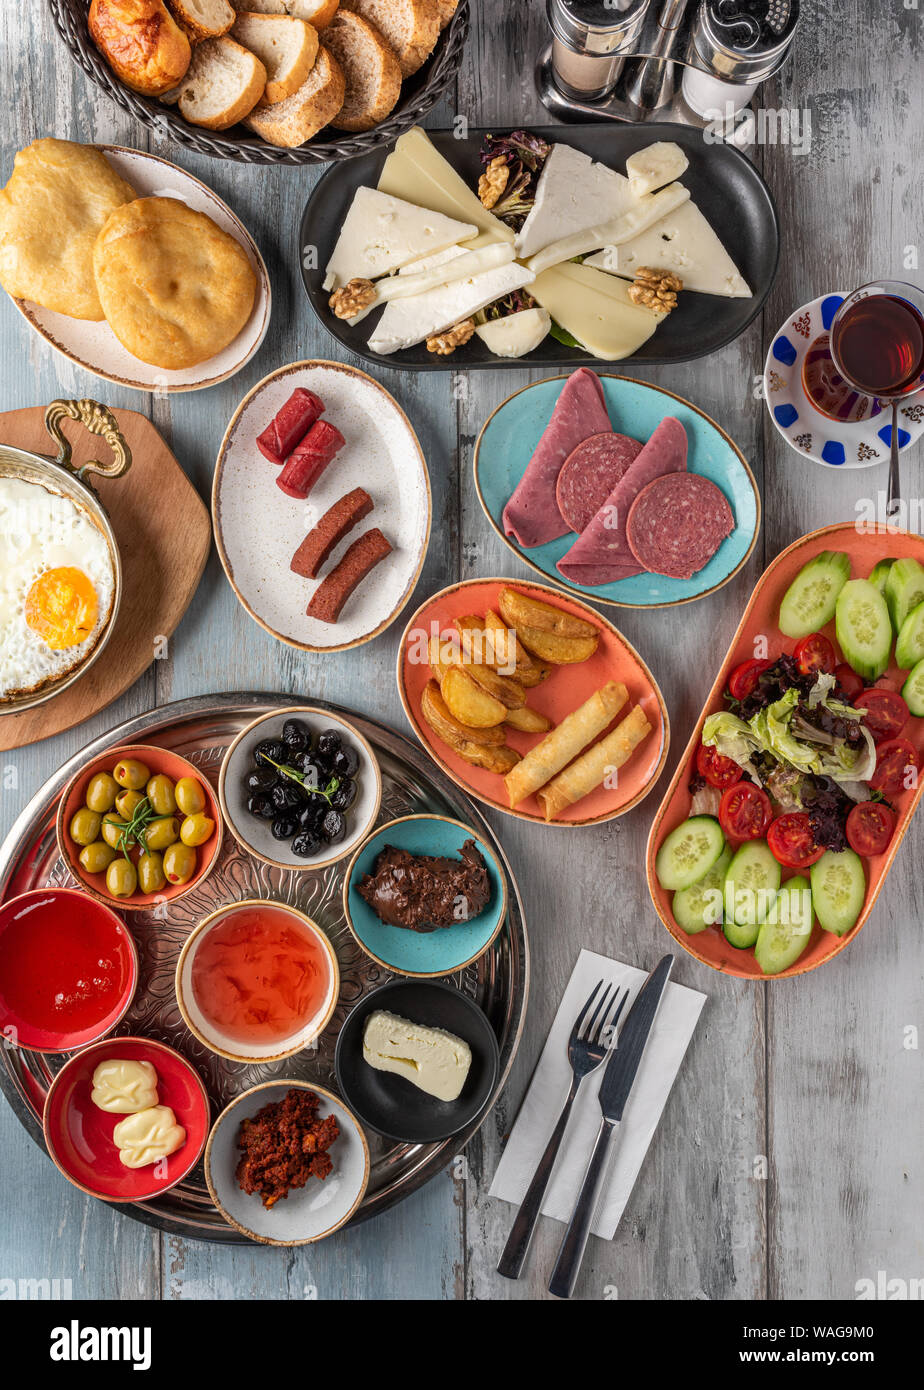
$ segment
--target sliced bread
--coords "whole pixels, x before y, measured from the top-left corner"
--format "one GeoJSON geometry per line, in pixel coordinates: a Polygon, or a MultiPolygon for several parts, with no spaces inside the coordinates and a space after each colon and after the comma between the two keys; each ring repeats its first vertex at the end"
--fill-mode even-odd
{"type": "Polygon", "coordinates": [[[454,15],[460,0],[436,0],[439,16],[439,26],[441,31],[447,26],[454,15]]]}
{"type": "Polygon", "coordinates": [[[343,6],[361,16],[376,27],[393,49],[399,62],[402,78],[406,78],[416,72],[432,52],[439,35],[439,13],[436,0],[342,0],[343,6]]]}
{"type": "Polygon", "coordinates": [[[339,0],[232,0],[233,8],[239,13],[255,13],[277,15],[287,14],[310,23],[318,30],[325,28],[332,20],[338,8],[339,0]]]}
{"type": "Polygon", "coordinates": [[[345,82],[339,63],[322,43],[318,49],[317,58],[306,82],[291,96],[276,104],[255,109],[244,120],[245,125],[273,145],[291,148],[299,146],[314,136],[336,116],[344,100],[345,82]]]}
{"type": "Polygon", "coordinates": [[[231,36],[259,58],[267,72],[266,86],[260,105],[276,104],[296,92],[307,79],[316,59],[318,44],[318,33],[310,24],[286,15],[280,16],[255,13],[241,13],[237,18],[231,32],[231,36]]]}
{"type": "Polygon", "coordinates": [[[227,33],[234,22],[235,12],[228,0],[168,0],[168,7],[177,21],[193,41],[198,41],[208,37],[215,37],[227,33]]]}
{"type": "Polygon", "coordinates": [[[178,101],[180,113],[190,122],[214,130],[225,130],[241,120],[254,108],[265,90],[267,78],[266,69],[259,59],[231,37],[223,36],[204,40],[194,47],[191,64],[178,101]]]}
{"type": "Polygon", "coordinates": [[[332,23],[324,33],[324,42],[342,67],[345,84],[345,96],[340,110],[331,122],[338,129],[354,132],[372,129],[389,114],[399,99],[401,87],[401,73],[399,63],[391,47],[376,27],[361,16],[341,6],[332,23]]]}

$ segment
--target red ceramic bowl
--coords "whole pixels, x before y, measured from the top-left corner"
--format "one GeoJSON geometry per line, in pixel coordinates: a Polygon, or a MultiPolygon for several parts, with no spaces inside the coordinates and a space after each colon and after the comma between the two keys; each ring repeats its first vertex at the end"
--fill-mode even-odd
{"type": "Polygon", "coordinates": [[[181,897],[203,882],[217,862],[222,840],[223,824],[218,798],[202,771],[186,759],[171,751],[151,745],[116,746],[94,758],[75,775],[62,794],[57,815],[56,830],[59,849],[71,873],[95,899],[123,910],[143,909],[181,897]],[[145,763],[152,775],[165,774],[175,783],[183,777],[193,777],[202,787],[206,797],[206,813],[216,824],[210,839],[197,848],[197,868],[191,879],[183,884],[168,884],[156,894],[146,894],[136,891],[131,897],[115,898],[107,892],[105,873],[89,874],[79,863],[80,846],[70,836],[68,828],[74,815],[85,803],[86,790],[92,777],[99,772],[111,772],[121,758],[133,758],[145,763]]]}
{"type": "Polygon", "coordinates": [[[111,910],[75,888],[49,888],[29,891],[0,905],[0,1035],[10,1043],[30,1051],[74,1051],[110,1033],[125,1014],[136,991],[139,971],[136,946],[123,921],[111,910]]]}
{"type": "Polygon", "coordinates": [[[118,1037],[98,1042],[70,1059],[54,1080],[46,1098],[43,1120],[44,1137],[50,1157],[66,1178],[83,1192],[110,1202],[143,1201],[162,1194],[189,1174],[203,1153],[210,1125],[209,1101],[201,1079],[185,1058],[165,1044],[140,1037],[118,1037]],[[151,1062],[158,1074],[158,1103],[171,1107],[187,1135],[185,1144],[166,1159],[166,1172],[160,1163],[133,1170],[122,1164],[112,1137],[115,1126],[125,1117],[98,1109],[91,1098],[93,1072],[100,1063],[115,1058],[151,1062]]]}

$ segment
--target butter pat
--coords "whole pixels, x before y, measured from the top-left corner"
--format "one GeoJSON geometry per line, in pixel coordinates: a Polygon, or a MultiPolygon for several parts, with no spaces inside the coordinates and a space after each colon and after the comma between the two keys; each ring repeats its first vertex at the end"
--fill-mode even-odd
{"type": "Polygon", "coordinates": [[[461,1093],[471,1065],[471,1049],[463,1040],[443,1030],[418,1024],[379,1009],[371,1014],[366,1023],[363,1040],[363,1059],[373,1068],[402,1076],[423,1091],[439,1100],[455,1101],[461,1093]]]}
{"type": "Polygon", "coordinates": [[[158,1100],[158,1077],[154,1066],[148,1061],[120,1059],[111,1059],[99,1064],[93,1073],[91,1099],[97,1107],[109,1113],[130,1114],[157,1106],[158,1100]]]}
{"type": "Polygon", "coordinates": [[[118,1150],[121,1164],[133,1169],[143,1167],[157,1162],[173,1153],[186,1142],[186,1130],[177,1123],[175,1114],[169,1106],[157,1105],[128,1116],[116,1125],[113,1132],[113,1140],[118,1150]]]}

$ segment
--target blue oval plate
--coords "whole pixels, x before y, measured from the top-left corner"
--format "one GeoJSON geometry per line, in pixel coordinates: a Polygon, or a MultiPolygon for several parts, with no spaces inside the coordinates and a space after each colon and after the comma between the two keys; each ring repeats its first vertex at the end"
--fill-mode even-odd
{"type": "Polygon", "coordinates": [[[344,908],[347,922],[362,949],[375,961],[398,974],[419,977],[441,976],[457,971],[477,959],[489,948],[505,920],[507,901],[506,879],[495,854],[476,831],[458,821],[435,815],[416,815],[395,820],[378,828],[355,853],[344,879],[344,908]],[[461,847],[471,838],[487,864],[492,894],[487,907],[474,919],[429,932],[419,932],[384,924],[356,890],[363,876],[373,872],[374,861],[387,844],[414,853],[460,859],[461,847]]]}
{"type": "Polygon", "coordinates": [[[645,442],[665,416],[672,415],[683,424],[689,441],[688,470],[708,478],[722,490],[731,505],[737,525],[706,566],[689,580],[644,573],[612,583],[593,587],[574,584],[563,577],[555,567],[577,537],[572,533],[526,551],[505,535],[502,523],[503,508],[518,484],[547,425],[567,377],[561,376],[536,382],[513,394],[494,411],[483,427],[474,452],[475,483],[481,505],[500,539],[527,565],[574,595],[609,605],[642,608],[668,607],[704,597],[727,583],[745,563],[756,541],[760,522],[760,498],[755,480],[746,460],[728,436],[710,417],[682,397],[635,379],[598,372],[613,430],[645,442]]]}

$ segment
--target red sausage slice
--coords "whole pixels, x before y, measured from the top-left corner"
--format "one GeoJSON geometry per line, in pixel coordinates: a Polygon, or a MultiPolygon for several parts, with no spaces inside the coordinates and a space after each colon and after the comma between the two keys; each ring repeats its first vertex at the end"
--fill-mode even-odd
{"type": "Polygon", "coordinates": [[[292,559],[290,568],[296,573],[308,578],[316,578],[325,561],[347,533],[373,510],[373,501],[365,489],[358,487],[340,498],[320,519],[304,539],[292,559]]]}
{"type": "Polygon", "coordinates": [[[642,443],[624,435],[611,432],[592,435],[576,447],[565,461],[556,483],[556,499],[563,519],[574,532],[580,534],[595,516],[643,448],[642,443]]]}
{"type": "Polygon", "coordinates": [[[276,482],[283,491],[296,499],[305,499],[316,482],[345,441],[339,430],[327,421],[319,420],[312,427],[289,457],[276,482]]]}
{"type": "Polygon", "coordinates": [[[734,518],[730,505],[721,490],[708,479],[693,473],[675,473],[655,479],[638,494],[629,511],[627,521],[627,538],[629,546],[638,563],[646,570],[669,577],[689,579],[705,566],[734,528],[734,518]]]}
{"type": "Polygon", "coordinates": [[[308,616],[330,624],[336,622],[345,603],[360,583],[392,550],[392,546],[378,528],[372,528],[352,543],[338,563],[316,590],[306,610],[308,616]]]}
{"type": "Polygon", "coordinates": [[[324,404],[316,394],[304,388],[297,388],[256,440],[257,446],[266,458],[274,464],[281,467],[288,456],[324,412],[324,404]]]}

